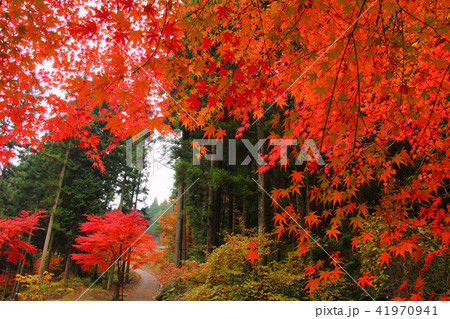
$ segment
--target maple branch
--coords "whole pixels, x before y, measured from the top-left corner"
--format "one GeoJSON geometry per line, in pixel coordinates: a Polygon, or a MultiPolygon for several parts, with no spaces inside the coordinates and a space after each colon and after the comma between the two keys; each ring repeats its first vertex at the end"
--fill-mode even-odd
{"type": "MultiPolygon", "coordinates": [[[[360,84],[359,71],[359,67],[358,56],[357,51],[355,38],[353,32],[352,34],[353,43],[354,49],[355,59],[357,78],[357,90],[358,104],[357,119],[356,117],[355,131],[353,145],[352,158],[354,155],[355,150],[358,128],[358,123],[360,115],[361,109],[361,93],[360,84]]],[[[356,100],[356,95],[355,98],[356,100]]]]}
{"type": "Polygon", "coordinates": [[[185,16],[186,18],[190,17],[194,14],[196,14],[198,19],[200,19],[202,21],[205,19],[201,19],[198,15],[198,13],[199,11],[204,12],[205,7],[213,0],[208,0],[210,1],[205,1],[205,3],[202,7],[197,9],[191,13],[189,13],[185,16]]]}
{"type": "Polygon", "coordinates": [[[262,36],[263,40],[264,48],[266,52],[266,61],[269,60],[269,67],[271,67],[271,63],[269,57],[268,51],[267,49],[265,33],[262,19],[261,14],[261,10],[259,4],[259,0],[256,0],[256,2],[258,10],[258,14],[261,28],[262,32],[262,36]]]}
{"type": "Polygon", "coordinates": [[[363,290],[372,300],[376,300],[364,289],[364,287],[360,285],[336,259],[307,231],[305,229],[297,220],[297,219],[287,212],[285,208],[266,191],[256,180],[252,178],[252,179],[265,194],[269,196],[272,200],[274,204],[275,204],[289,216],[293,221],[318,247],[335,262],[337,266],[343,270],[348,276],[351,279],[355,282],[357,286],[363,290]]]}
{"type": "MultiPolygon", "coordinates": [[[[417,20],[426,26],[432,29],[439,37],[440,38],[441,36],[437,30],[437,29],[432,26],[419,18],[415,16],[403,8],[400,4],[398,0],[396,0],[397,4],[400,9],[413,18],[417,20]]],[[[446,39],[445,41],[447,41],[446,39]]]]}
{"type": "Polygon", "coordinates": [[[330,97],[329,104],[328,108],[324,125],[322,137],[321,142],[319,149],[319,150],[322,149],[325,133],[331,108],[332,101],[337,83],[339,74],[342,66],[343,60],[344,60],[347,49],[350,42],[350,37],[349,37],[342,56],[335,79],[330,97]]]}
{"type": "Polygon", "coordinates": [[[440,84],[436,93],[436,96],[432,104],[433,106],[431,110],[430,114],[428,118],[426,126],[424,128],[420,137],[417,141],[417,145],[414,151],[414,153],[416,152],[420,142],[422,140],[423,136],[429,125],[436,106],[438,97],[442,87],[446,75],[450,68],[450,62],[447,67],[441,80],[440,84]]]}
{"type": "Polygon", "coordinates": [[[163,24],[161,31],[161,34],[157,41],[156,46],[153,52],[150,56],[144,63],[143,65],[136,69],[133,73],[133,74],[135,73],[146,66],[155,55],[158,49],[164,32],[167,20],[167,12],[168,12],[167,8],[167,4],[166,2],[166,7],[164,11],[164,15],[163,24]]]}

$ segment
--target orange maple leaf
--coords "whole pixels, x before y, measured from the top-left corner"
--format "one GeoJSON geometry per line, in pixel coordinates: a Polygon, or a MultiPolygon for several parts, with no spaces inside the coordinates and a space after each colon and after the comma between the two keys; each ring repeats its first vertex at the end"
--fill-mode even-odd
{"type": "Polygon", "coordinates": [[[203,137],[207,137],[208,139],[212,137],[215,131],[215,129],[213,125],[212,124],[210,125],[204,130],[205,132],[203,136],[203,137]]]}
{"type": "Polygon", "coordinates": [[[333,275],[331,271],[330,271],[325,270],[320,272],[320,279],[324,281],[325,284],[328,280],[328,279],[332,279],[333,277],[333,275]]]}
{"type": "Polygon", "coordinates": [[[370,232],[366,232],[362,234],[361,237],[363,239],[364,243],[365,244],[368,240],[372,242],[373,242],[372,237],[374,237],[374,235],[370,232]]]}
{"type": "Polygon", "coordinates": [[[410,300],[413,301],[421,301],[423,300],[421,296],[422,292],[423,291],[419,291],[416,293],[411,294],[411,296],[410,300]]]}
{"type": "Polygon", "coordinates": [[[296,171],[292,171],[291,178],[293,183],[299,183],[303,184],[303,182],[304,174],[302,172],[296,171]]]}
{"type": "Polygon", "coordinates": [[[333,208],[336,203],[336,202],[341,203],[342,201],[342,192],[338,191],[335,191],[333,194],[332,198],[333,200],[333,208]]]}
{"type": "Polygon", "coordinates": [[[332,226],[328,231],[327,229],[326,234],[331,240],[331,236],[333,236],[336,240],[337,242],[338,240],[337,234],[341,234],[341,233],[338,229],[337,231],[337,226],[332,226]]]}
{"type": "Polygon", "coordinates": [[[306,275],[307,273],[309,277],[314,273],[316,273],[316,266],[311,266],[309,267],[308,267],[303,270],[306,275]]]}
{"type": "Polygon", "coordinates": [[[401,292],[404,288],[405,289],[408,284],[408,282],[406,279],[399,287],[398,291],[397,289],[397,294],[401,292]]]}
{"type": "Polygon", "coordinates": [[[333,283],[334,281],[335,280],[339,280],[341,274],[345,274],[344,273],[341,269],[336,267],[335,269],[331,271],[331,273],[330,278],[333,283]]]}
{"type": "Polygon", "coordinates": [[[255,241],[253,240],[249,242],[247,246],[249,249],[252,248],[256,248],[258,245],[259,244],[255,241]]]}
{"type": "Polygon", "coordinates": [[[381,268],[385,262],[388,267],[389,265],[390,253],[388,252],[384,252],[384,254],[383,252],[377,260],[381,262],[380,267],[381,268]]]}
{"type": "Polygon", "coordinates": [[[224,129],[220,128],[219,128],[216,133],[215,136],[218,139],[223,139],[224,136],[226,136],[226,131],[224,129]]]}
{"type": "Polygon", "coordinates": [[[256,249],[254,250],[250,250],[247,252],[247,256],[246,261],[248,260],[252,261],[251,262],[253,266],[254,264],[255,259],[261,260],[258,255],[258,250],[256,249]]]}
{"type": "Polygon", "coordinates": [[[372,272],[367,272],[365,271],[361,277],[357,280],[359,285],[364,289],[366,284],[371,286],[374,287],[370,280],[377,278],[378,277],[372,276],[370,276],[370,273],[372,272]]]}
{"type": "Polygon", "coordinates": [[[315,225],[320,223],[320,219],[319,216],[318,216],[312,212],[310,214],[304,217],[305,222],[309,224],[309,227],[311,227],[315,225]]]}
{"type": "Polygon", "coordinates": [[[405,298],[400,297],[396,297],[390,300],[395,301],[404,301],[407,299],[405,298]]]}
{"type": "Polygon", "coordinates": [[[309,278],[304,289],[305,290],[307,290],[309,287],[310,295],[311,296],[314,290],[320,291],[319,290],[319,279],[309,278]]]}
{"type": "Polygon", "coordinates": [[[414,286],[414,290],[419,290],[422,286],[426,284],[421,275],[416,279],[416,281],[414,286]]]}
{"type": "Polygon", "coordinates": [[[284,224],[282,223],[287,224],[286,219],[286,218],[279,213],[275,213],[273,219],[276,225],[277,224],[282,225],[284,224]]]}

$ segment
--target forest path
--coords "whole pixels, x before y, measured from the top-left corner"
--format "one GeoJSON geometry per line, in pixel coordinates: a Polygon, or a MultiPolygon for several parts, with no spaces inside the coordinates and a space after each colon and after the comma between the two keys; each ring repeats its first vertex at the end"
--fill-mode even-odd
{"type": "Polygon", "coordinates": [[[140,280],[124,294],[124,300],[129,301],[150,301],[155,300],[156,296],[157,296],[160,285],[157,280],[155,276],[151,272],[150,266],[144,265],[142,268],[133,270],[132,271],[136,272],[140,276],[140,280]]]}

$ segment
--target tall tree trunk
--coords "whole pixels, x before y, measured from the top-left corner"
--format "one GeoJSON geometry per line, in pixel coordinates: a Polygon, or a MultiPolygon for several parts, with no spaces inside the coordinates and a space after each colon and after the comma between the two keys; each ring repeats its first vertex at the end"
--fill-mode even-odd
{"type": "MultiPolygon", "coordinates": [[[[16,297],[18,293],[19,292],[20,284],[16,279],[14,282],[14,283],[11,295],[11,299],[16,300],[18,299],[16,297]]],[[[24,261],[20,261],[18,265],[16,274],[23,275],[24,265],[24,261]]]]}
{"type": "Polygon", "coordinates": [[[298,221],[303,228],[304,226],[304,219],[306,215],[306,211],[310,209],[305,206],[309,204],[307,204],[308,200],[308,191],[309,190],[305,189],[305,197],[303,197],[303,193],[301,196],[299,193],[295,193],[295,197],[296,209],[300,217],[300,220],[298,221]]]}
{"type": "Polygon", "coordinates": [[[123,300],[123,287],[124,279],[125,263],[122,261],[118,261],[117,264],[117,272],[118,278],[115,289],[113,299],[117,301],[119,300],[123,300]]]}
{"type": "Polygon", "coordinates": [[[54,246],[54,231],[52,231],[51,238],[50,237],[50,242],[47,256],[47,260],[46,262],[45,269],[48,270],[49,268],[52,257],[53,250],[54,246]]]}
{"type": "Polygon", "coordinates": [[[176,226],[175,259],[175,263],[177,267],[181,266],[182,255],[183,237],[183,219],[184,197],[184,193],[183,195],[184,187],[184,183],[180,177],[177,193],[178,194],[177,207],[177,215],[176,226]]]}
{"type": "Polygon", "coordinates": [[[121,211],[121,213],[123,208],[124,194],[124,189],[127,177],[125,175],[124,178],[122,182],[121,188],[120,203],[119,201],[118,211],[121,211]]]}
{"type": "Polygon", "coordinates": [[[134,205],[134,195],[136,190],[137,184],[135,180],[134,180],[132,184],[132,189],[131,198],[130,207],[131,209],[134,205]]]}
{"type": "Polygon", "coordinates": [[[242,209],[243,227],[242,234],[243,236],[247,236],[248,222],[248,212],[247,203],[247,199],[244,195],[242,198],[242,209]]]}
{"type": "Polygon", "coordinates": [[[140,188],[141,178],[141,174],[139,171],[138,180],[137,189],[136,193],[136,197],[134,203],[134,209],[137,209],[138,200],[140,188]]]}
{"type": "Polygon", "coordinates": [[[232,194],[229,194],[228,199],[228,226],[230,233],[233,233],[234,229],[233,221],[234,213],[234,198],[232,194]]]}
{"type": "Polygon", "coordinates": [[[78,276],[80,272],[81,268],[79,264],[72,262],[71,265],[72,269],[71,273],[75,276],[78,276]]]}
{"type": "MultiPolygon", "coordinates": [[[[214,246],[216,246],[217,242],[216,238],[217,236],[217,226],[218,222],[217,205],[217,191],[214,190],[212,183],[209,183],[208,194],[208,208],[207,229],[207,248],[208,252],[212,251],[214,246]]],[[[210,165],[210,172],[215,168],[215,161],[211,160],[210,165]]],[[[215,154],[215,147],[213,144],[212,149],[212,153],[215,154]]]]}
{"type": "Polygon", "coordinates": [[[215,202],[214,197],[215,199],[214,193],[215,193],[213,188],[212,185],[209,185],[208,204],[208,213],[209,215],[207,219],[207,248],[208,252],[211,252],[213,248],[214,244],[214,238],[216,231],[215,227],[216,225],[215,202]]]}
{"type": "MultiPolygon", "coordinates": [[[[273,252],[274,260],[278,263],[281,259],[281,253],[279,239],[277,233],[273,234],[273,252]]],[[[272,179],[273,183],[273,188],[279,188],[281,183],[280,182],[280,177],[281,177],[278,171],[275,171],[272,179]]],[[[274,212],[275,212],[279,209],[275,205],[275,209],[274,212]]],[[[298,195],[297,192],[296,195],[298,195]]]]}
{"type": "Polygon", "coordinates": [[[182,260],[187,260],[187,234],[186,230],[187,224],[187,215],[185,214],[183,214],[182,219],[182,251],[181,256],[182,260]]]}
{"type": "Polygon", "coordinates": [[[222,209],[224,202],[221,188],[218,188],[216,192],[215,201],[214,208],[215,206],[216,222],[216,229],[214,239],[213,246],[218,247],[219,245],[220,234],[222,229],[222,219],[223,215],[222,213],[222,209]]]}
{"type": "MultiPolygon", "coordinates": [[[[20,284],[18,281],[15,281],[14,284],[11,296],[11,298],[16,299],[16,294],[17,294],[19,290],[20,284]]],[[[23,275],[23,272],[25,263],[24,261],[20,261],[17,270],[17,274],[22,275],[23,275]]],[[[32,231],[31,231],[28,236],[27,242],[30,243],[31,241],[32,231]]],[[[23,250],[22,249],[22,254],[24,257],[25,258],[27,257],[27,253],[23,250]]],[[[37,209],[36,207],[35,212],[37,209]]]]}
{"type": "Polygon", "coordinates": [[[128,283],[130,279],[129,280],[130,268],[130,262],[129,259],[126,263],[125,278],[125,283],[128,283]]]}
{"type": "Polygon", "coordinates": [[[64,174],[67,163],[68,156],[69,154],[70,144],[68,144],[65,151],[65,155],[62,167],[60,172],[58,186],[53,205],[51,209],[49,221],[45,240],[39,269],[38,276],[41,279],[45,270],[45,264],[46,266],[48,252],[54,219],[55,212],[58,204],[59,197],[61,192],[64,174]]]}
{"type": "Polygon", "coordinates": [[[111,289],[114,277],[114,275],[115,265],[112,265],[109,270],[108,273],[108,279],[107,281],[106,290],[110,290],[111,289]]]}
{"type": "Polygon", "coordinates": [[[309,187],[309,183],[308,179],[306,179],[305,184],[305,204],[306,202],[305,209],[305,216],[309,215],[310,211],[310,200],[309,187]]]}
{"type": "Polygon", "coordinates": [[[94,266],[93,277],[93,281],[97,280],[98,276],[98,264],[97,264],[95,265],[94,266]]]}
{"type": "MultiPolygon", "coordinates": [[[[265,173],[258,173],[258,183],[261,187],[258,187],[258,235],[264,235],[266,232],[266,207],[265,203],[266,195],[264,191],[266,187],[265,178],[265,173]]],[[[261,121],[257,122],[257,136],[258,140],[264,139],[264,134],[261,121]]],[[[262,265],[266,265],[267,261],[267,256],[262,254],[261,254],[259,263],[262,265]]],[[[261,155],[264,155],[264,148],[261,149],[261,155]]],[[[261,168],[261,165],[258,164],[258,168],[261,168]]]]}
{"type": "Polygon", "coordinates": [[[11,266],[8,262],[7,270],[7,274],[5,283],[3,292],[2,299],[5,299],[8,287],[10,275],[11,273],[11,266]]]}
{"type": "Polygon", "coordinates": [[[70,242],[69,246],[66,253],[66,258],[64,271],[63,280],[65,281],[69,278],[70,274],[70,270],[71,268],[70,266],[71,262],[71,258],[72,242],[70,242]]]}
{"type": "Polygon", "coordinates": [[[0,270],[3,269],[4,259],[6,260],[3,255],[4,255],[4,252],[6,248],[5,242],[4,244],[3,242],[0,254],[0,270]]]}

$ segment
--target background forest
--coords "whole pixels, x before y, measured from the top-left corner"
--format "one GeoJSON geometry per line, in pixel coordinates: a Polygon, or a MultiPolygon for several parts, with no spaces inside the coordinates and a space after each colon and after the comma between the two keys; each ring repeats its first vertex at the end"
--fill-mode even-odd
{"type": "Polygon", "coordinates": [[[147,299],[170,300],[449,300],[450,179],[450,118],[450,13],[448,3],[434,0],[331,0],[204,0],[184,1],[162,0],[93,0],[0,0],[0,283],[3,300],[122,300],[142,297],[138,282],[147,282],[147,299]],[[162,203],[146,201],[148,185],[163,185],[147,171],[152,162],[143,159],[155,140],[161,140],[168,134],[176,134],[161,160],[176,172],[171,197],[162,203]],[[222,150],[218,143],[204,146],[198,140],[223,141],[223,160],[211,161],[208,156],[222,150]]]}

